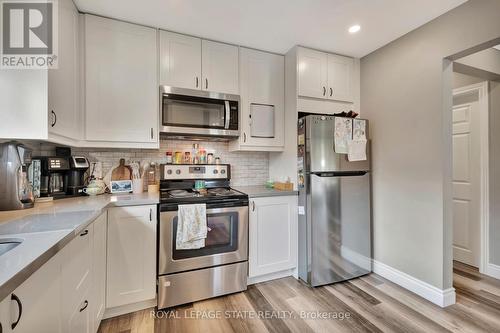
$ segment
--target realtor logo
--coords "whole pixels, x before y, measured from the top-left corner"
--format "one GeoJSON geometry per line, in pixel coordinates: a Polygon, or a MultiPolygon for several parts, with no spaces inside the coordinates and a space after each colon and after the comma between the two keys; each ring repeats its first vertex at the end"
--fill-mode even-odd
{"type": "Polygon", "coordinates": [[[56,30],[57,4],[55,1],[41,1],[34,0],[28,1],[0,0],[1,6],[1,19],[2,39],[1,68],[13,68],[17,69],[56,68],[57,64],[55,54],[57,38],[56,30]]]}

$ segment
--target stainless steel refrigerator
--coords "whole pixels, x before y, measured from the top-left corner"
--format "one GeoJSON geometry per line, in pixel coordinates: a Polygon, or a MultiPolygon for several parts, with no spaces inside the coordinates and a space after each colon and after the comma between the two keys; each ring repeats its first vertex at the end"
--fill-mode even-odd
{"type": "MultiPolygon", "coordinates": [[[[369,140],[366,146],[367,152],[366,160],[353,162],[349,162],[346,154],[337,153],[335,149],[335,116],[309,115],[299,119],[298,130],[299,210],[299,278],[313,287],[351,279],[371,272],[371,250],[370,157],[369,140]]],[[[368,122],[365,121],[366,138],[368,138],[368,122]]]]}

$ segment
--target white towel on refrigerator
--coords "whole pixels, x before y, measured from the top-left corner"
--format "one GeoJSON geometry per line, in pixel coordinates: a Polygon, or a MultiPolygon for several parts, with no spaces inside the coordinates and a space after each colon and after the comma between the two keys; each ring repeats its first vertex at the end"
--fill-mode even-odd
{"type": "Polygon", "coordinates": [[[178,205],[178,217],[176,237],[176,249],[178,250],[203,248],[205,245],[205,241],[207,234],[206,205],[204,204],[194,204],[190,205],[178,205]]]}

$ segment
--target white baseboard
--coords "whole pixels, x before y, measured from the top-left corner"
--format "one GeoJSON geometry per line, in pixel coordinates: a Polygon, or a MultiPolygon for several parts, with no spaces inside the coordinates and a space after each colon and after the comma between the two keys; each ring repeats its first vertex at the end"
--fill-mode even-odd
{"type": "Polygon", "coordinates": [[[248,285],[272,280],[286,277],[290,276],[294,276],[294,272],[296,275],[296,269],[289,269],[284,271],[276,272],[259,276],[252,277],[248,277],[247,282],[248,285]]]}
{"type": "Polygon", "coordinates": [[[366,270],[371,271],[372,271],[372,259],[369,257],[363,255],[358,252],[353,250],[346,246],[342,245],[341,246],[341,256],[345,259],[354,264],[366,270]]]}
{"type": "Polygon", "coordinates": [[[441,307],[446,307],[455,303],[455,288],[450,288],[443,290],[418,279],[383,263],[373,260],[373,272],[408,290],[433,303],[441,307]]]}
{"type": "Polygon", "coordinates": [[[500,266],[490,263],[488,263],[485,270],[484,274],[497,279],[500,279],[500,266]]]}
{"type": "Polygon", "coordinates": [[[140,302],[106,309],[103,316],[103,319],[106,319],[126,314],[133,312],[138,311],[157,306],[157,302],[156,298],[154,299],[140,302]]]}

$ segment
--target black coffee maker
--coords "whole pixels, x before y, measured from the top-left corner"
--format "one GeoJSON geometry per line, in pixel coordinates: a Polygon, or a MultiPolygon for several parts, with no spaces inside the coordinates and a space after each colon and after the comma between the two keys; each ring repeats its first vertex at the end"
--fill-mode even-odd
{"type": "Polygon", "coordinates": [[[85,173],[88,169],[90,165],[86,157],[80,156],[58,156],[54,157],[40,157],[41,165],[40,190],[40,197],[52,197],[55,199],[80,195],[84,195],[83,190],[85,186],[85,173]]]}

